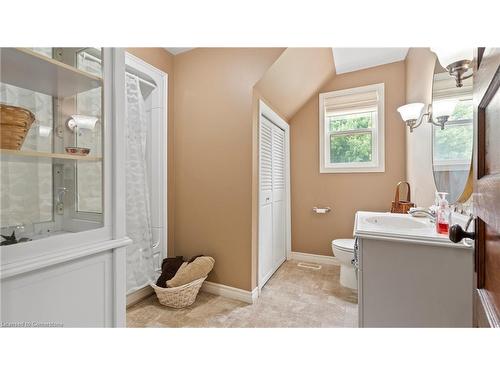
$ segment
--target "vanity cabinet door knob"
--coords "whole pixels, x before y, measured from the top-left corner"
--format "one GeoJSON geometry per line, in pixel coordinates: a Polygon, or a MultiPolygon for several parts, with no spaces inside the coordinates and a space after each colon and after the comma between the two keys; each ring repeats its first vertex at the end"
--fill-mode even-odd
{"type": "Polygon", "coordinates": [[[464,231],[460,225],[456,224],[450,228],[449,233],[449,238],[452,242],[457,243],[461,241],[462,239],[467,238],[474,240],[475,238],[475,234],[474,232],[470,232],[464,231]]]}

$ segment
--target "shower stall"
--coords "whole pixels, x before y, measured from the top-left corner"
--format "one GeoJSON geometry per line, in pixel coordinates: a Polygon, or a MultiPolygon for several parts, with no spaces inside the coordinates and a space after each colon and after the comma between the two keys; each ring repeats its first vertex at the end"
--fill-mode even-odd
{"type": "Polygon", "coordinates": [[[127,234],[134,242],[127,247],[127,303],[131,302],[150,292],[149,283],[155,281],[161,268],[161,261],[167,254],[167,139],[166,116],[167,75],[161,71],[127,52],[125,57],[126,71],[125,83],[126,87],[126,135],[127,139],[126,150],[126,214],[127,234]]]}
{"type": "MultiPolygon", "coordinates": [[[[74,47],[68,48],[0,48],[0,112],[9,111],[31,113],[35,120],[27,126],[23,125],[25,139],[13,146],[4,142],[0,150],[0,227],[1,240],[0,279],[1,314],[3,319],[10,321],[41,321],[60,322],[66,326],[125,326],[125,303],[132,298],[152,292],[149,283],[155,280],[163,259],[167,254],[167,74],[119,48],[74,47]]],[[[2,124],[2,134],[18,134],[2,124]]]]}

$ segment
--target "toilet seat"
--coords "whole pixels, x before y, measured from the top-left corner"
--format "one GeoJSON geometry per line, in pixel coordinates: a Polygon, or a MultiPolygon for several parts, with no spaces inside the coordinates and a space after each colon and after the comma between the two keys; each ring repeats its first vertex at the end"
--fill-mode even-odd
{"type": "Polygon", "coordinates": [[[336,248],[340,250],[353,253],[354,251],[354,239],[337,239],[332,241],[332,245],[336,248]]]}

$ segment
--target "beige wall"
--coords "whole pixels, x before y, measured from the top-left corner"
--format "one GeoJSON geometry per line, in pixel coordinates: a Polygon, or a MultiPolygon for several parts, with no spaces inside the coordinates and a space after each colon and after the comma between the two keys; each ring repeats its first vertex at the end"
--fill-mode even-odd
{"type": "Polygon", "coordinates": [[[127,48],[127,51],[160,70],[165,71],[168,75],[168,101],[167,105],[168,119],[168,169],[168,201],[167,205],[168,209],[168,251],[170,257],[174,254],[174,209],[175,205],[174,194],[174,132],[173,102],[174,98],[173,92],[174,84],[174,56],[162,48],[127,48]]]}
{"type": "MultiPolygon", "coordinates": [[[[256,286],[258,210],[257,198],[258,186],[258,100],[262,99],[284,118],[286,117],[273,102],[264,97],[254,86],[282,54],[284,49],[253,48],[229,49],[219,48],[197,49],[175,56],[160,48],[128,48],[130,52],[169,75],[168,120],[168,197],[169,255],[181,255],[188,257],[201,253],[213,255],[216,259],[216,266],[209,280],[235,287],[250,290],[256,286]]],[[[357,209],[383,210],[388,208],[393,197],[394,184],[405,176],[404,127],[395,108],[405,103],[405,93],[415,102],[418,98],[417,93],[427,92],[420,78],[423,74],[419,66],[422,62],[422,51],[412,49],[409,54],[405,72],[405,64],[401,62],[337,76],[323,85],[321,92],[382,82],[386,83],[386,172],[369,174],[318,174],[318,94],[314,95],[291,119],[292,243],[292,250],[331,255],[330,241],[335,238],[352,236],[353,215],[357,209]],[[310,209],[315,205],[330,205],[335,211],[325,216],[313,216],[310,209]]],[[[408,169],[419,167],[418,163],[408,162],[408,169]]],[[[416,144],[416,138],[409,138],[409,143],[416,144]]],[[[419,152],[417,158],[423,158],[424,153],[419,152]]],[[[412,187],[416,190],[415,178],[412,187]]]]}
{"type": "MultiPolygon", "coordinates": [[[[432,170],[432,126],[425,122],[411,133],[407,129],[406,136],[406,157],[407,179],[411,184],[413,191],[413,200],[417,205],[427,207],[434,203],[434,197],[435,187],[432,170]]],[[[420,102],[427,104],[431,103],[432,95],[432,84],[435,61],[435,55],[431,52],[429,48],[411,48],[406,59],[406,91],[407,103],[420,102]]]]}
{"type": "Polygon", "coordinates": [[[256,88],[262,96],[272,103],[274,112],[280,113],[283,119],[287,120],[291,118],[313,94],[324,84],[335,75],[332,50],[331,48],[287,48],[267,71],[260,81],[257,83],[256,88]]]}
{"type": "Polygon", "coordinates": [[[396,183],[405,178],[405,134],[404,125],[396,109],[405,103],[405,62],[399,62],[336,76],[321,88],[321,92],[344,89],[383,82],[385,83],[385,173],[319,174],[319,121],[318,94],[314,95],[297,113],[290,121],[291,151],[292,246],[292,251],[303,252],[324,255],[332,255],[330,243],[335,238],[352,237],[354,215],[357,210],[385,211],[390,209],[396,183]],[[324,215],[312,214],[313,206],[331,206],[334,212],[324,215]]]}
{"type": "Polygon", "coordinates": [[[199,48],[175,56],[174,106],[175,188],[175,230],[174,245],[176,254],[188,257],[202,253],[213,256],[216,261],[214,269],[208,280],[251,291],[253,283],[252,277],[253,235],[252,216],[254,176],[253,157],[255,144],[252,140],[255,136],[253,122],[254,102],[253,87],[284,50],[275,48],[199,48]]]}

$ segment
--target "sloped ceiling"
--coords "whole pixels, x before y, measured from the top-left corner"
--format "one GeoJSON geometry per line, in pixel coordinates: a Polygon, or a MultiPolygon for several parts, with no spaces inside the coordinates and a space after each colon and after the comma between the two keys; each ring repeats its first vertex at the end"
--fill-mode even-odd
{"type": "Polygon", "coordinates": [[[185,52],[186,52],[194,48],[195,47],[165,47],[166,50],[172,54],[175,55],[185,52]]]}
{"type": "Polygon", "coordinates": [[[267,71],[255,87],[263,97],[271,104],[274,109],[288,120],[296,113],[325,82],[332,78],[335,74],[332,52],[332,48],[287,48],[267,71]]]}
{"type": "Polygon", "coordinates": [[[409,48],[333,48],[333,57],[334,55],[336,73],[339,74],[355,71],[399,61],[404,60],[408,52],[409,48]]]}

